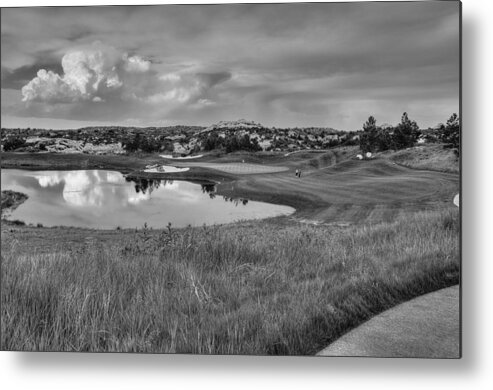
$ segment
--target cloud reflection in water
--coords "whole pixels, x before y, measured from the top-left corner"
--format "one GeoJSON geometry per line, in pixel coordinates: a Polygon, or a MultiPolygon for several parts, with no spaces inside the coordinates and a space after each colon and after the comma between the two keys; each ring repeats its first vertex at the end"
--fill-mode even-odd
{"type": "Polygon", "coordinates": [[[200,185],[184,181],[148,180],[127,180],[121,173],[101,170],[47,171],[28,171],[7,169],[2,171],[2,181],[3,189],[10,189],[28,194],[28,200],[12,213],[11,218],[22,220],[28,223],[41,223],[46,226],[75,226],[108,229],[119,227],[141,227],[146,223],[151,227],[164,227],[170,222],[177,227],[230,222],[241,219],[263,218],[294,212],[292,208],[258,202],[251,202],[241,199],[235,199],[216,197],[216,189],[214,185],[200,185]]]}

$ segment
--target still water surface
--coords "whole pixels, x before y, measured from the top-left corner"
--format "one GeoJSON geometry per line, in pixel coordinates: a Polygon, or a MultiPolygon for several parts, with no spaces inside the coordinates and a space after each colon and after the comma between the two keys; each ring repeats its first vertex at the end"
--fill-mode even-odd
{"type": "Polygon", "coordinates": [[[214,185],[204,185],[183,181],[147,180],[129,181],[120,172],[101,170],[46,171],[31,171],[11,169],[1,169],[2,190],[12,190],[25,193],[29,196],[28,200],[18,207],[8,218],[34,224],[40,223],[46,226],[70,226],[105,229],[124,228],[142,228],[146,222],[147,226],[157,228],[164,227],[170,222],[176,227],[209,225],[217,223],[226,223],[244,219],[257,219],[290,214],[296,211],[291,207],[224,197],[216,194],[214,185]]]}

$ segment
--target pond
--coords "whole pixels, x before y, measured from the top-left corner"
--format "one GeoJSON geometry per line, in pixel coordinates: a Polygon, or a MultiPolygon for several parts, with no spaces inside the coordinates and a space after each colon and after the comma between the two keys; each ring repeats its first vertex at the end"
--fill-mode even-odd
{"type": "Polygon", "coordinates": [[[148,227],[158,228],[165,227],[170,222],[174,227],[197,226],[225,223],[248,219],[258,219],[291,214],[296,210],[287,206],[251,201],[245,199],[224,197],[216,194],[215,184],[199,184],[185,181],[147,180],[128,180],[120,172],[101,170],[44,171],[32,171],[12,169],[1,169],[2,190],[11,190],[24,193],[29,196],[28,200],[11,213],[8,219],[23,221],[27,224],[41,224],[48,227],[55,226],[69,226],[104,229],[127,228],[142,228],[146,223],[148,227]]]}

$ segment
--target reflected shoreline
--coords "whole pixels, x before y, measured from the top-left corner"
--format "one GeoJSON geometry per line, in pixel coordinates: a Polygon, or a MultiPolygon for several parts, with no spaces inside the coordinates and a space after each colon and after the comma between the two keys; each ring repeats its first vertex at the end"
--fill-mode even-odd
{"type": "Polygon", "coordinates": [[[176,227],[199,226],[206,224],[229,223],[239,220],[259,219],[291,214],[296,210],[291,207],[261,202],[255,202],[245,198],[219,195],[216,183],[176,180],[125,177],[121,172],[101,170],[45,171],[5,169],[2,172],[2,188],[25,193],[29,196],[29,200],[12,213],[11,220],[15,219],[36,225],[51,226],[68,226],[104,229],[141,227],[145,223],[154,228],[163,228],[170,222],[176,227]]]}
{"type": "MultiPolygon", "coordinates": [[[[175,180],[163,179],[133,178],[125,177],[125,181],[134,183],[136,193],[141,193],[145,195],[147,193],[151,194],[153,190],[158,189],[167,185],[173,185],[175,180]]],[[[203,193],[208,195],[212,199],[216,198],[217,194],[217,185],[213,183],[206,183],[208,184],[193,182],[195,181],[177,180],[178,182],[180,181],[200,185],[203,193]]],[[[247,205],[250,200],[245,198],[239,197],[229,197],[223,195],[222,198],[226,201],[232,202],[236,205],[242,204],[243,205],[247,205]]]]}

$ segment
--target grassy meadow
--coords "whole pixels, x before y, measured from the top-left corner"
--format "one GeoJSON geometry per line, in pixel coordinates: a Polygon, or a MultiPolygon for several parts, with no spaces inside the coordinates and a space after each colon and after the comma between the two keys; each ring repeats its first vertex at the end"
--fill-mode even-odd
{"type": "Polygon", "coordinates": [[[300,224],[281,218],[217,226],[176,230],[113,231],[101,236],[81,229],[37,228],[2,226],[1,341],[3,350],[73,351],[300,355],[313,354],[348,330],[379,312],[418,295],[459,283],[459,211],[455,207],[436,211],[419,212],[392,221],[345,228],[300,224]],[[65,236],[79,239],[65,241],[65,236]]]}

